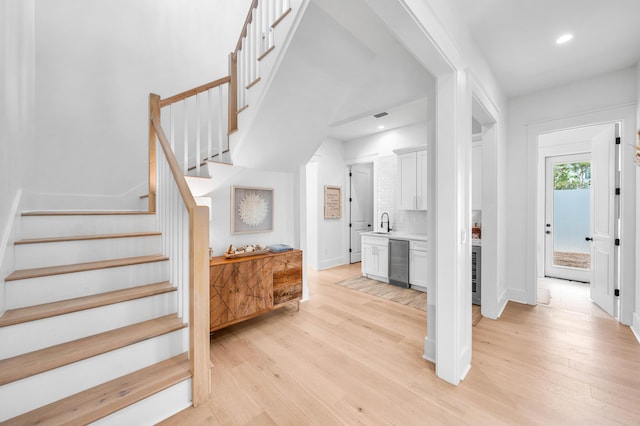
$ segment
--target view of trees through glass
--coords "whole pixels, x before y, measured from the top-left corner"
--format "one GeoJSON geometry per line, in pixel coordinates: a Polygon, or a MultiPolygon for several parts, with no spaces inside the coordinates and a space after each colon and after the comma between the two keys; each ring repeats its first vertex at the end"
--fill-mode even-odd
{"type": "Polygon", "coordinates": [[[558,164],[554,166],[554,190],[560,190],[587,189],[590,187],[591,177],[590,162],[575,162],[573,163],[558,164]]]}

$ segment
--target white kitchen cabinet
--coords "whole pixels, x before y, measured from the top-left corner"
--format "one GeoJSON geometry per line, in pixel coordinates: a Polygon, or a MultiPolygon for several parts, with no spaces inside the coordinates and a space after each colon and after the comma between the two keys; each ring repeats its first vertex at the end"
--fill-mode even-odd
{"type": "Polygon", "coordinates": [[[403,153],[398,155],[399,203],[399,208],[403,210],[427,210],[427,149],[422,149],[418,151],[403,153]]]}
{"type": "Polygon", "coordinates": [[[383,237],[363,236],[361,244],[362,255],[361,266],[363,275],[374,277],[380,279],[388,280],[388,238],[383,237]]]}
{"type": "Polygon", "coordinates": [[[428,284],[428,279],[427,274],[428,270],[427,265],[428,260],[427,243],[426,241],[410,241],[409,262],[409,283],[423,288],[427,290],[428,284]]]}
{"type": "Polygon", "coordinates": [[[481,143],[474,143],[472,145],[472,210],[482,210],[482,156],[483,152],[481,143]]]}

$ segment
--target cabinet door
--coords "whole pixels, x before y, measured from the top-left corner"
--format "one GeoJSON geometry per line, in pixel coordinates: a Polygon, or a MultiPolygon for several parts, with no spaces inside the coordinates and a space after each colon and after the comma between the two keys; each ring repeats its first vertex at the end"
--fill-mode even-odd
{"type": "Polygon", "coordinates": [[[233,319],[240,319],[251,315],[257,312],[268,310],[273,306],[272,297],[273,270],[271,257],[253,260],[236,263],[236,287],[234,296],[233,319]]]}
{"type": "Polygon", "coordinates": [[[377,259],[376,250],[377,246],[372,245],[368,244],[362,244],[362,263],[361,265],[362,269],[362,273],[366,275],[371,274],[375,275],[376,271],[376,267],[377,259]]]}
{"type": "Polygon", "coordinates": [[[427,210],[427,190],[428,186],[427,185],[428,181],[427,176],[427,150],[417,151],[417,160],[416,158],[417,165],[416,188],[416,210],[427,210]]]}
{"type": "Polygon", "coordinates": [[[388,246],[376,246],[376,270],[375,275],[386,278],[388,277],[388,264],[389,260],[388,253],[388,246]]]}
{"type": "Polygon", "coordinates": [[[235,299],[236,282],[234,278],[235,268],[234,264],[227,264],[223,265],[218,265],[210,267],[210,328],[212,329],[233,320],[233,314],[235,299]]]}
{"type": "Polygon", "coordinates": [[[403,210],[414,210],[416,205],[417,168],[416,159],[416,152],[400,155],[398,160],[399,191],[399,208],[403,210]]]}
{"type": "Polygon", "coordinates": [[[427,287],[427,251],[410,250],[409,265],[409,280],[410,284],[418,285],[423,287],[427,287]]]}

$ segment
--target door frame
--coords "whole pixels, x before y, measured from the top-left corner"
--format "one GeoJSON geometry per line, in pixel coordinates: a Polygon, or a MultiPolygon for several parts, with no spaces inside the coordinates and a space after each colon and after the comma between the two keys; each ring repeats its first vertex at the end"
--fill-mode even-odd
{"type": "MultiPolygon", "coordinates": [[[[587,270],[568,267],[556,266],[552,265],[553,254],[549,253],[553,248],[553,243],[548,240],[552,241],[555,234],[555,218],[548,218],[553,215],[553,207],[548,204],[549,197],[553,200],[553,194],[549,194],[549,179],[553,180],[553,174],[547,167],[551,164],[555,164],[552,159],[558,159],[558,163],[563,162],[563,163],[583,161],[587,161],[591,162],[591,153],[590,152],[577,152],[555,155],[548,155],[544,157],[545,166],[544,185],[541,185],[545,193],[545,213],[542,219],[546,224],[551,224],[551,230],[545,229],[545,234],[550,231],[549,237],[545,237],[542,265],[543,271],[542,275],[546,277],[591,283],[591,269],[587,270]],[[561,272],[550,270],[554,268],[562,268],[561,272]],[[563,276],[553,275],[547,275],[550,273],[556,273],[563,276]]],[[[590,219],[589,230],[585,237],[591,235],[591,218],[590,219]]],[[[591,201],[589,207],[589,216],[591,217],[591,201]]],[[[542,147],[540,151],[545,151],[542,147]]]]}
{"type": "Polygon", "coordinates": [[[540,198],[539,184],[540,168],[538,135],[546,133],[592,125],[618,122],[621,126],[621,163],[620,184],[623,189],[620,196],[620,234],[628,237],[621,239],[619,261],[620,291],[618,319],[623,325],[631,325],[635,307],[635,257],[636,251],[634,238],[635,232],[635,195],[636,191],[634,155],[636,136],[636,109],[635,104],[575,115],[527,125],[528,156],[527,179],[527,212],[525,218],[526,236],[525,240],[527,256],[526,263],[526,287],[524,293],[520,296],[514,294],[514,300],[519,299],[530,305],[536,305],[537,279],[540,275],[540,252],[543,246],[543,224],[537,219],[541,217],[540,209],[544,209],[544,202],[540,198]]]}
{"type": "Polygon", "coordinates": [[[352,213],[351,209],[352,205],[350,198],[352,198],[352,167],[359,165],[369,165],[371,182],[371,210],[372,226],[370,230],[371,232],[375,228],[372,224],[376,222],[375,211],[375,207],[377,204],[375,189],[376,187],[374,179],[375,163],[374,161],[359,161],[346,164],[346,180],[347,184],[344,186],[348,187],[348,191],[345,191],[345,203],[348,207],[348,216],[346,221],[347,235],[347,251],[346,255],[348,264],[357,263],[352,261],[352,230],[350,225],[352,222],[352,213]]]}

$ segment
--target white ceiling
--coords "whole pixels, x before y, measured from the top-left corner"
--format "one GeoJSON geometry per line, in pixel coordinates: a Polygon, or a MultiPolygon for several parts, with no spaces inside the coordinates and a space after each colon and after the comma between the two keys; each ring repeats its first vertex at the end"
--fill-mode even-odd
{"type": "Polygon", "coordinates": [[[640,0],[449,0],[458,11],[457,17],[465,22],[473,38],[490,65],[498,82],[509,97],[521,95],[632,66],[640,61],[640,0]],[[555,40],[566,32],[574,33],[574,39],[563,45],[556,45],[555,40]]]}

